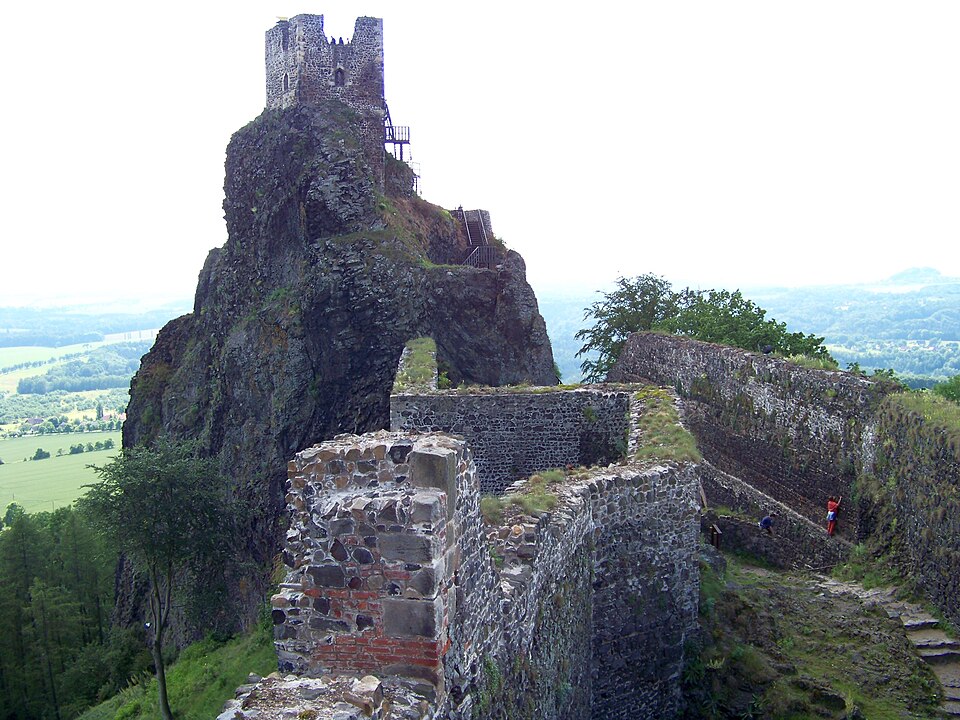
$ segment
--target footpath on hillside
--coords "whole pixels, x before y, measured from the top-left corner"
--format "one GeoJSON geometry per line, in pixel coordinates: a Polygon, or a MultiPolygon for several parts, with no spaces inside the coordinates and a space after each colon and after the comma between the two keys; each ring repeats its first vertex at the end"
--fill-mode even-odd
{"type": "Polygon", "coordinates": [[[922,660],[927,663],[943,687],[943,701],[940,707],[948,717],[960,717],[960,642],[942,629],[940,621],[917,604],[898,599],[896,589],[890,587],[867,589],[857,583],[821,577],[818,584],[823,591],[832,595],[851,595],[858,598],[866,607],[878,607],[889,617],[897,620],[901,623],[906,636],[922,660]]]}
{"type": "Polygon", "coordinates": [[[891,590],[888,607],[871,601],[882,596],[849,583],[841,583],[808,571],[782,571],[756,564],[755,559],[727,553],[722,556],[707,546],[702,571],[701,623],[703,647],[698,661],[692,663],[684,679],[689,708],[685,718],[768,718],[772,719],[831,718],[838,720],[894,720],[947,717],[951,701],[942,691],[941,667],[921,657],[920,638],[929,638],[931,655],[940,640],[931,624],[915,630],[926,634],[910,638],[903,618],[911,623],[925,619],[921,609],[898,604],[891,590]]]}

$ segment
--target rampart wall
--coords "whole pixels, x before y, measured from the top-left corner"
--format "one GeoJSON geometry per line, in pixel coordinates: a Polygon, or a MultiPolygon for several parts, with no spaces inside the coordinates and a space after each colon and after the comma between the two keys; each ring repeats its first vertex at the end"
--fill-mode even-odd
{"type": "Polygon", "coordinates": [[[851,548],[849,543],[827,536],[823,522],[815,523],[739,479],[721,472],[705,462],[698,465],[698,474],[709,499],[710,507],[701,513],[701,528],[704,535],[714,541],[711,526],[716,526],[722,534],[716,540],[719,548],[740,550],[764,559],[779,568],[812,570],[822,572],[848,559],[851,548]],[[758,519],[772,512],[776,513],[772,535],[758,529],[758,519]]]}
{"type": "Polygon", "coordinates": [[[955,432],[895,402],[887,402],[881,409],[876,435],[868,446],[867,468],[874,482],[865,486],[864,493],[871,502],[864,513],[863,523],[870,534],[887,540],[897,552],[899,559],[929,597],[952,623],[960,627],[960,468],[960,439],[955,432]]]}
{"type": "Polygon", "coordinates": [[[422,394],[391,395],[391,429],[395,431],[446,432],[464,437],[470,446],[476,463],[482,492],[500,492],[514,480],[547,468],[609,464],[624,455],[629,430],[631,394],[629,390],[597,387],[563,391],[546,388],[523,390],[483,390],[473,393],[456,390],[422,394]]]}
{"type": "MultiPolygon", "coordinates": [[[[290,570],[272,606],[280,668],[294,685],[322,675],[366,677],[367,693],[355,692],[355,708],[389,695],[397,707],[421,709],[402,717],[499,718],[670,717],[679,708],[684,646],[696,631],[698,588],[697,553],[699,528],[695,468],[614,466],[579,472],[550,487],[558,502],[552,511],[525,515],[519,506],[509,505],[502,524],[487,525],[480,519],[478,471],[464,440],[437,433],[380,432],[362,436],[343,436],[298,454],[290,464],[287,501],[291,519],[284,558],[290,570]]],[[[525,481],[518,481],[509,491],[522,494],[525,481]]],[[[231,709],[245,717],[239,701],[231,709]]]]}
{"type": "MultiPolygon", "coordinates": [[[[843,495],[853,501],[853,484],[862,468],[864,442],[875,430],[875,414],[883,398],[894,389],[892,385],[845,372],[808,369],[771,356],[698,341],[650,333],[633,334],[607,379],[616,382],[648,381],[674,387],[682,398],[682,419],[694,435],[705,458],[718,469],[743,480],[816,523],[822,523],[829,495],[843,495]]],[[[848,502],[842,514],[843,536],[857,538],[857,511],[848,502]]]]}

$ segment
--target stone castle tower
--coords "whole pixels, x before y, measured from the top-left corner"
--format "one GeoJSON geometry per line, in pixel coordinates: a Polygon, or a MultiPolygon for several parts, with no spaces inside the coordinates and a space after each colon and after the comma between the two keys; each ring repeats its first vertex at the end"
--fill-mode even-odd
{"type": "Polygon", "coordinates": [[[384,66],[382,18],[361,17],[356,20],[353,38],[346,41],[325,36],[323,15],[301,14],[279,22],[265,34],[266,103],[267,109],[281,109],[333,99],[339,100],[359,115],[358,131],[368,163],[383,187],[384,139],[384,66]]]}

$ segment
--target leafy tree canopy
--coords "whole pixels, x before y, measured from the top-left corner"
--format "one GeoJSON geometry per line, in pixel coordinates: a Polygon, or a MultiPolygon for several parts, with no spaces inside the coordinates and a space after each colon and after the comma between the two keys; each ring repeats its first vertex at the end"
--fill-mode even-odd
{"type": "Polygon", "coordinates": [[[821,337],[787,332],[785,323],[765,318],[766,311],[742,296],[741,291],[714,290],[700,291],[687,288],[677,293],[665,278],[650,274],[633,278],[618,278],[615,289],[586,309],[584,319],[594,321],[592,327],[580,330],[575,337],[585,342],[576,356],[586,356],[581,365],[585,381],[602,381],[614,364],[630,334],[639,331],[662,331],[706,341],[730,345],[753,351],[773,352],[786,356],[802,355],[833,363],[821,337]]]}
{"type": "Polygon", "coordinates": [[[960,402],[960,375],[956,375],[948,380],[933,387],[932,391],[937,394],[945,398],[956,402],[960,402]]]}
{"type": "Polygon", "coordinates": [[[213,458],[200,458],[196,444],[176,443],[162,438],[151,447],[126,448],[106,465],[94,468],[100,478],[77,503],[95,525],[149,582],[149,604],[153,637],[152,648],[157,674],[161,715],[168,720],[172,717],[166,695],[165,671],[162,652],[164,632],[168,623],[176,583],[181,574],[217,556],[228,541],[232,520],[232,509],[226,480],[218,472],[213,458]]]}

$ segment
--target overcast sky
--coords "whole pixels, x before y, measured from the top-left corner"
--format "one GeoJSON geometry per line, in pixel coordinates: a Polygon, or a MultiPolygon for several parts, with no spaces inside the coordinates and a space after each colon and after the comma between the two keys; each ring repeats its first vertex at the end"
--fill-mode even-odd
{"type": "Polygon", "coordinates": [[[2,130],[2,235],[0,304],[28,304],[67,298],[136,300],[191,297],[206,253],[226,240],[221,208],[224,152],[230,134],[257,116],[264,106],[263,34],[282,16],[323,13],[328,34],[349,40],[357,14],[384,18],[386,93],[394,123],[411,126],[413,160],[419,164],[424,198],[441,206],[489,209],[496,234],[525,257],[536,290],[606,286],[618,276],[655,272],[678,284],[728,288],[775,284],[799,285],[879,280],[907,267],[931,266],[960,277],[960,41],[960,2],[663,0],[631,2],[316,2],[43,2],[4,4],[0,63],[5,97],[2,130]]]}

